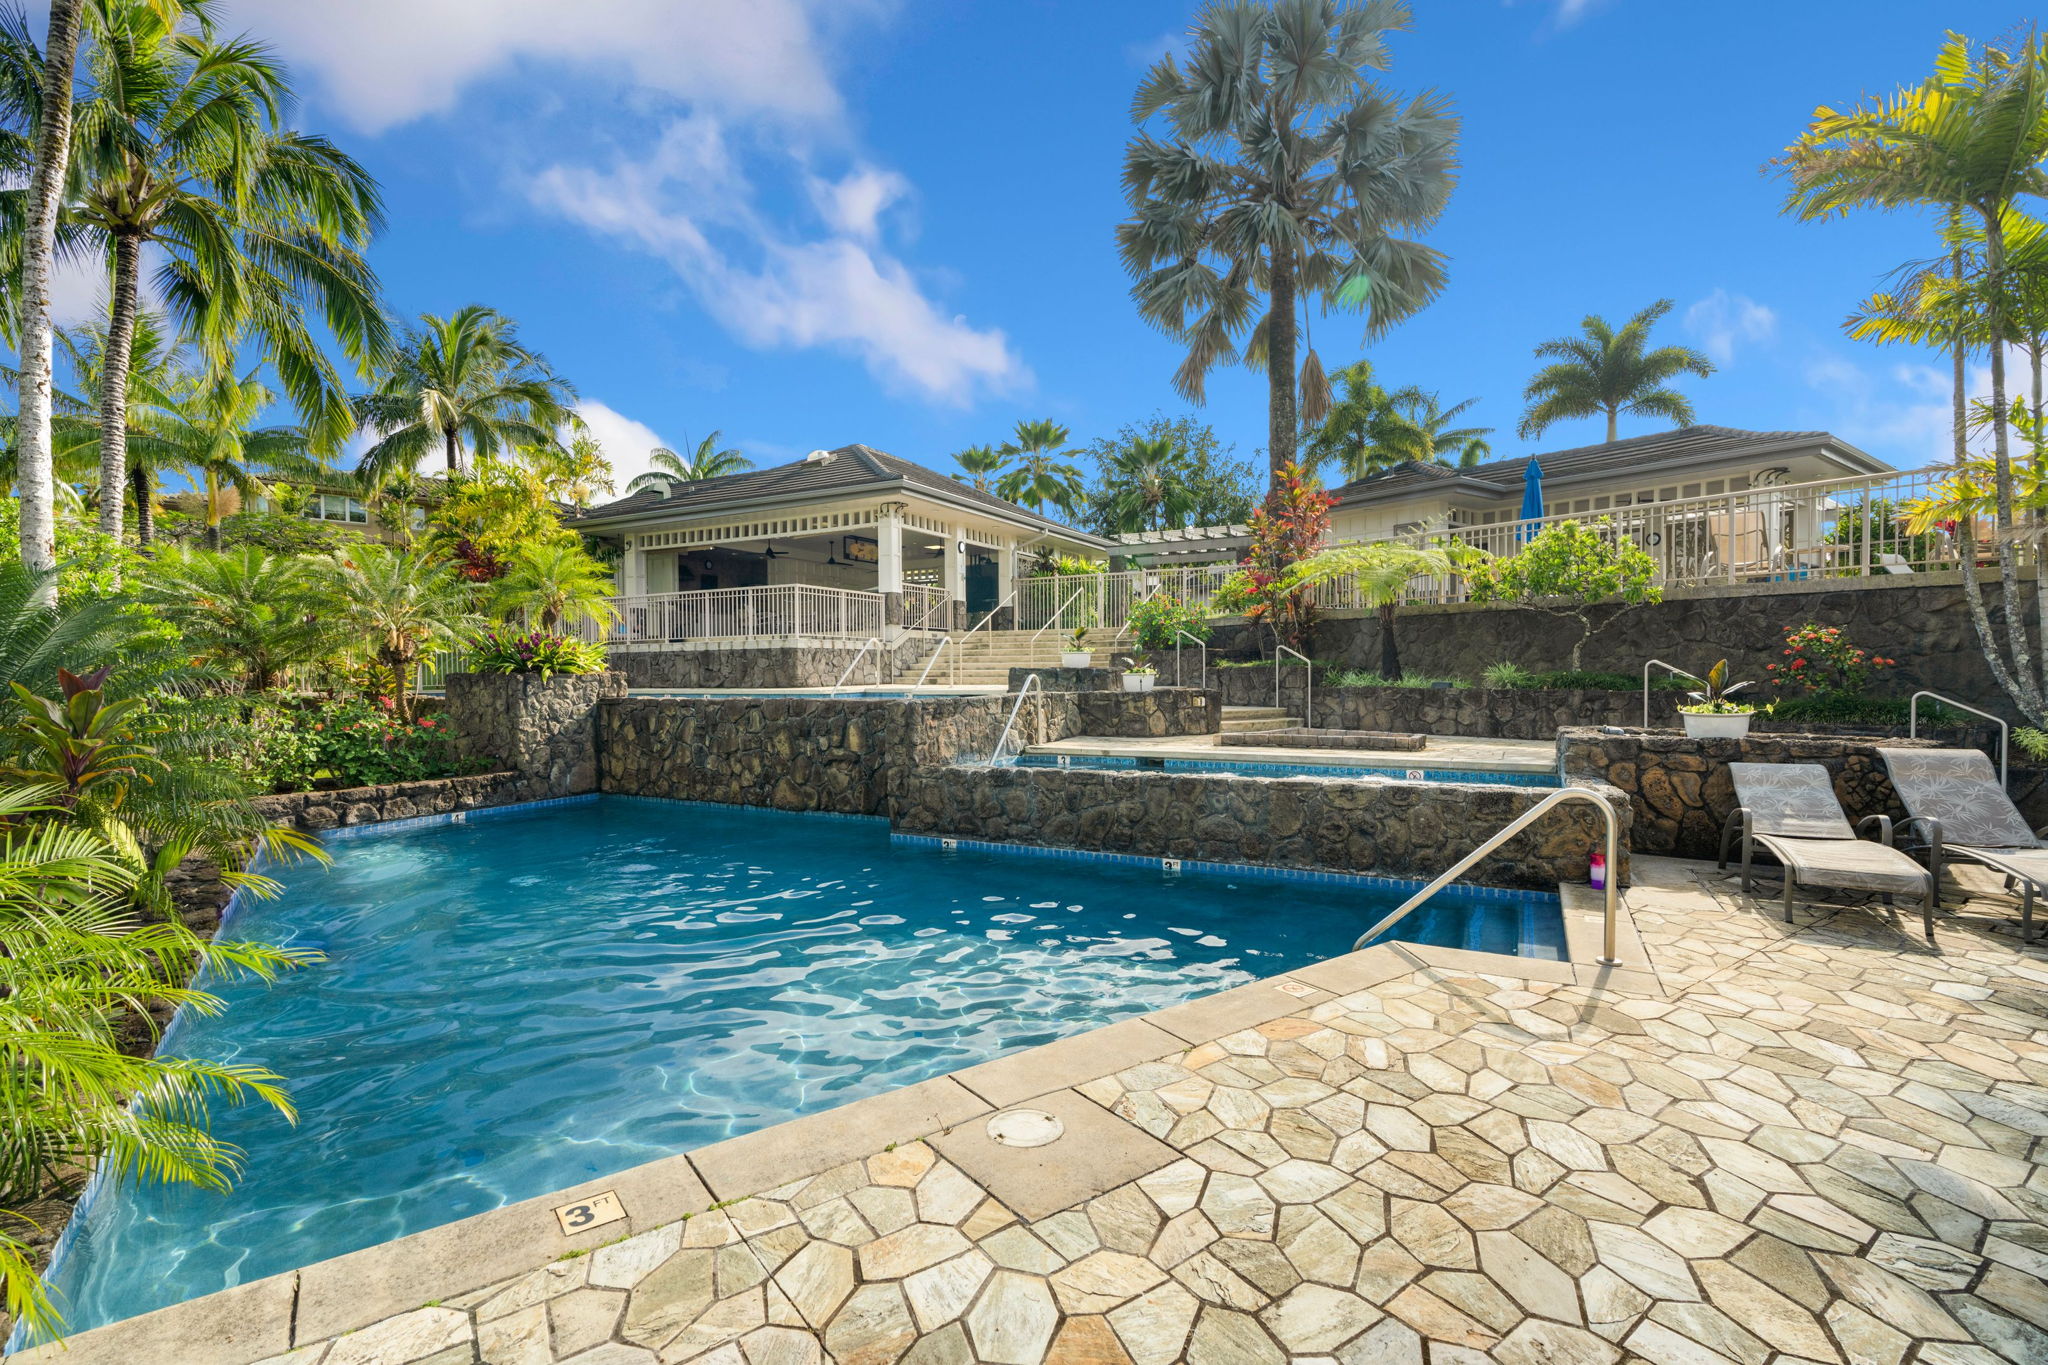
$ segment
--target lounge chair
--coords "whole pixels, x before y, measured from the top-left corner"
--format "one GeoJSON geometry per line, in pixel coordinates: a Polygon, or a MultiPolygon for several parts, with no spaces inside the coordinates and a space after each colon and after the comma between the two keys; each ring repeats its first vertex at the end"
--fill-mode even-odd
{"type": "Polygon", "coordinates": [[[1865,817],[1858,828],[1877,827],[1879,843],[1860,838],[1843,813],[1826,769],[1816,764],[1731,763],[1729,767],[1739,804],[1725,823],[1721,838],[1719,866],[1727,868],[1731,842],[1740,834],[1742,891],[1751,890],[1753,849],[1759,843],[1784,865],[1783,911],[1790,922],[1795,883],[1883,893],[1917,895],[1921,898],[1925,933],[1932,943],[1936,878],[1891,844],[1891,822],[1884,814],[1865,817]]]}
{"type": "Polygon", "coordinates": [[[2048,843],[2037,836],[2008,796],[1986,754],[1976,749],[1880,749],[1890,779],[1910,817],[1900,828],[1920,827],[1927,844],[1929,869],[1938,885],[1946,855],[1978,862],[2006,875],[2020,886],[2022,940],[2030,939],[2036,893],[2048,887],[2048,843]]]}

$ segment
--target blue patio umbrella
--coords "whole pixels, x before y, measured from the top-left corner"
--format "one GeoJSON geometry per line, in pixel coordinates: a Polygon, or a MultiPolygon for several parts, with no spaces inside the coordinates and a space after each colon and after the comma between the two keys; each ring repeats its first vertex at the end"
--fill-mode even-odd
{"type": "MultiPolygon", "coordinates": [[[[1538,519],[1544,515],[1544,505],[1542,493],[1542,470],[1537,460],[1532,457],[1525,466],[1524,477],[1524,493],[1518,516],[1524,521],[1538,519]]],[[[1525,528],[1518,532],[1518,540],[1527,538],[1529,532],[1525,528]]]]}

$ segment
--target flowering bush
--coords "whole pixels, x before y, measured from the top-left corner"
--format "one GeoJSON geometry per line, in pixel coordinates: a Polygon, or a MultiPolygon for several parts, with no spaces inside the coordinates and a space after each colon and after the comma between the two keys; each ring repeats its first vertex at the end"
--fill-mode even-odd
{"type": "Polygon", "coordinates": [[[1147,650],[1174,649],[1179,632],[1184,631],[1199,641],[1207,641],[1211,633],[1206,616],[1200,609],[1183,603],[1170,594],[1161,593],[1141,601],[1130,611],[1129,622],[1138,644],[1147,650]]]}
{"type": "Polygon", "coordinates": [[[300,714],[300,723],[312,733],[316,775],[338,780],[345,786],[372,785],[446,776],[475,770],[476,765],[455,757],[445,720],[425,715],[408,722],[400,717],[389,697],[372,702],[351,698],[300,714]]]}
{"type": "Polygon", "coordinates": [[[1810,695],[1853,696],[1863,692],[1876,671],[1895,665],[1895,659],[1875,656],[1852,644],[1841,627],[1825,627],[1810,621],[1802,625],[1786,628],[1781,660],[1766,665],[1776,686],[1810,695]]]}
{"type": "Polygon", "coordinates": [[[1322,490],[1300,466],[1291,463],[1281,468],[1277,483],[1251,517],[1252,543],[1239,571],[1220,586],[1212,605],[1220,613],[1242,613],[1248,621],[1269,624],[1280,643],[1305,651],[1314,625],[1314,587],[1289,577],[1288,571],[1313,555],[1328,537],[1333,496],[1322,490]]]}
{"type": "Polygon", "coordinates": [[[544,678],[558,674],[589,674],[603,671],[608,660],[604,646],[557,634],[497,630],[484,632],[468,645],[468,666],[474,672],[503,674],[538,673],[544,678]]]}

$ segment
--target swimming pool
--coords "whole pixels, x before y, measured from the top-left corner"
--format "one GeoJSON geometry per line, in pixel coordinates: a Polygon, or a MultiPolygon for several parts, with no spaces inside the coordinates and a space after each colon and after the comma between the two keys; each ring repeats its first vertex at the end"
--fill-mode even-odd
{"type": "MultiPolygon", "coordinates": [[[[128,1184],[96,1190],[80,1211],[50,1275],[76,1331],[352,1250],[1346,951],[1357,933],[1405,893],[1393,884],[1365,887],[971,851],[939,852],[873,821],[611,797],[335,842],[333,866],[283,868],[284,895],[237,910],[231,936],[319,949],[327,960],[274,984],[226,983],[222,1015],[176,1020],[167,1051],[265,1065],[284,1075],[301,1114],[295,1129],[265,1109],[222,1110],[215,1131],[247,1151],[246,1172],[231,1194],[128,1184]]],[[[1563,934],[1555,897],[1453,889],[1413,916],[1402,938],[1557,958],[1563,934]]]]}
{"type": "Polygon", "coordinates": [[[1289,763],[1268,760],[1152,758],[1099,755],[1024,754],[1015,761],[1024,766],[1114,770],[1145,770],[1275,777],[1298,776],[1339,777],[1373,777],[1450,783],[1509,785],[1551,789],[1560,785],[1556,773],[1476,768],[1427,768],[1349,764],[1289,763]]]}

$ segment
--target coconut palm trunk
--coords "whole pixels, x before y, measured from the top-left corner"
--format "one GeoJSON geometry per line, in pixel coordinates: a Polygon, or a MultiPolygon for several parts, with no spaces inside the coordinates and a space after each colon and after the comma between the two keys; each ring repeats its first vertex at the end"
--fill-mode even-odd
{"type": "Polygon", "coordinates": [[[1271,306],[1267,334],[1267,370],[1269,382],[1269,465],[1271,488],[1279,488],[1283,469],[1295,461],[1297,436],[1296,367],[1296,296],[1295,263],[1291,248],[1281,243],[1273,247],[1270,277],[1271,306]]]}
{"type": "Polygon", "coordinates": [[[457,430],[453,427],[443,428],[444,451],[447,472],[451,475],[460,472],[460,450],[457,430]]]}
{"type": "Polygon", "coordinates": [[[103,355],[100,458],[102,495],[97,522],[100,530],[118,541],[123,533],[124,501],[120,493],[128,484],[127,437],[127,393],[139,296],[140,238],[124,234],[114,237],[115,255],[111,310],[103,355]]]}
{"type": "Polygon", "coordinates": [[[140,462],[130,467],[128,483],[137,508],[136,525],[138,546],[147,547],[153,543],[155,530],[152,502],[152,482],[149,469],[140,462]]]}
{"type": "MultiPolygon", "coordinates": [[[[50,288],[57,226],[71,138],[73,78],[79,40],[82,0],[52,0],[41,88],[41,109],[29,190],[23,248],[18,397],[18,471],[20,555],[31,573],[46,574],[55,567],[54,469],[51,425],[53,360],[50,288]]],[[[54,576],[36,588],[40,605],[55,606],[54,576]]]]}

